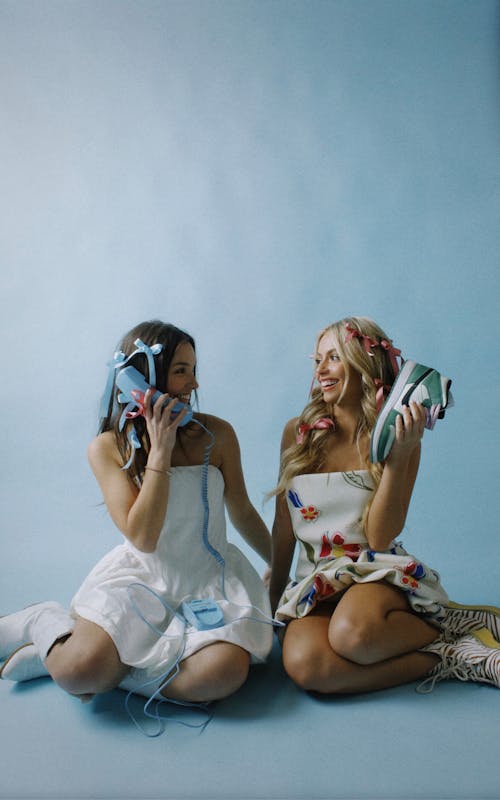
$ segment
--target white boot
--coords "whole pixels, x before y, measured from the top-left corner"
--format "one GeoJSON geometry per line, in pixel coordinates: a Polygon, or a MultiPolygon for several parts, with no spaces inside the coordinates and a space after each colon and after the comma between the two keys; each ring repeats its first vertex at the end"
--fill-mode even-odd
{"type": "Polygon", "coordinates": [[[43,661],[53,644],[59,639],[71,633],[74,627],[75,621],[68,611],[59,604],[54,602],[45,602],[30,606],[22,610],[0,618],[0,660],[4,660],[24,644],[33,643],[40,657],[43,661]]]}
{"type": "Polygon", "coordinates": [[[12,653],[0,670],[0,678],[15,681],[26,681],[50,675],[41,659],[34,644],[30,644],[23,645],[12,653]]]}

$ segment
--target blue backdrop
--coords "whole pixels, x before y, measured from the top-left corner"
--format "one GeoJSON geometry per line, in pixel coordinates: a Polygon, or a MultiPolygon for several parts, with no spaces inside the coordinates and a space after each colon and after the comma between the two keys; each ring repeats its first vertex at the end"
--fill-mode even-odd
{"type": "Polygon", "coordinates": [[[375,317],[406,356],[436,367],[453,378],[456,406],[425,440],[422,464],[404,539],[406,546],[438,569],[453,598],[498,603],[498,392],[499,113],[498,4],[492,0],[270,0],[73,0],[0,0],[0,92],[1,126],[0,261],[3,269],[1,331],[3,356],[2,567],[0,596],[2,612],[50,594],[66,602],[93,563],[120,539],[107,517],[86,460],[86,445],[93,435],[109,357],[123,332],[140,320],[158,316],[188,329],[198,341],[201,408],[228,419],[238,431],[250,495],[270,524],[273,508],[261,502],[276,478],[281,428],[306,402],[315,333],[329,322],[350,313],[375,317]]]}

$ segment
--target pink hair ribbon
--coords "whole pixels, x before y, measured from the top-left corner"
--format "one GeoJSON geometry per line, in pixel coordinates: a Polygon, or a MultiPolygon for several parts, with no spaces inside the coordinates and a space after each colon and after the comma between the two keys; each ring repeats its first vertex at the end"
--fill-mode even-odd
{"type": "Polygon", "coordinates": [[[395,377],[399,372],[400,370],[396,357],[401,356],[401,350],[395,347],[386,339],[376,340],[352,327],[347,322],[346,329],[348,332],[346,338],[346,342],[350,341],[354,338],[359,338],[362,342],[364,348],[368,355],[373,356],[372,348],[381,346],[389,355],[394,374],[395,377]]]}
{"type": "Polygon", "coordinates": [[[304,440],[305,433],[311,430],[318,429],[327,429],[331,427],[335,431],[335,424],[332,419],[324,417],[326,418],[320,418],[310,425],[305,423],[299,425],[297,439],[297,444],[302,444],[304,440]]]}
{"type": "Polygon", "coordinates": [[[395,376],[399,373],[400,369],[397,361],[397,357],[401,357],[401,350],[392,346],[391,342],[383,338],[379,343],[381,347],[387,351],[389,355],[395,376]]]}
{"type": "Polygon", "coordinates": [[[350,341],[354,338],[358,338],[362,340],[362,343],[365,350],[370,356],[374,355],[371,351],[373,347],[378,346],[379,342],[371,337],[367,335],[362,333],[348,324],[346,324],[346,329],[348,333],[346,337],[346,342],[350,341]]]}

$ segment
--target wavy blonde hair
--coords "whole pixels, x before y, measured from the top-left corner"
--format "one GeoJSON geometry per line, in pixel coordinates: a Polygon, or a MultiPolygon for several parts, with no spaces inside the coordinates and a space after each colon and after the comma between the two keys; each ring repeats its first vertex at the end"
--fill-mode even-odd
{"type": "MultiPolygon", "coordinates": [[[[396,376],[389,351],[378,344],[382,342],[392,345],[391,341],[384,332],[373,320],[363,317],[346,317],[328,326],[319,333],[316,342],[316,351],[322,337],[328,333],[332,335],[336,349],[346,372],[346,387],[353,370],[361,376],[362,391],[361,409],[356,432],[356,443],[361,456],[360,441],[363,435],[370,436],[378,415],[376,397],[379,386],[384,387],[384,393],[390,390],[396,376]],[[373,339],[377,344],[373,345],[368,352],[364,344],[363,336],[373,339]],[[349,337],[349,328],[360,335],[349,337]]],[[[293,477],[297,475],[320,472],[326,462],[328,446],[331,429],[313,430],[306,433],[301,443],[296,442],[283,452],[281,459],[279,481],[270,496],[284,493],[293,477]]],[[[333,417],[333,406],[323,400],[321,388],[313,388],[310,399],[297,421],[297,432],[301,424],[311,425],[321,417],[333,417]]],[[[375,489],[379,484],[383,469],[383,465],[370,463],[368,467],[375,489]]],[[[364,525],[369,509],[368,505],[362,518],[364,525]]]]}

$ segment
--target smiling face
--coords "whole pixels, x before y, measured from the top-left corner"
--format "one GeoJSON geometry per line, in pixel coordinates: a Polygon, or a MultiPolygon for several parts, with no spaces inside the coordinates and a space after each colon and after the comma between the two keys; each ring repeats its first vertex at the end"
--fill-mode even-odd
{"type": "Polygon", "coordinates": [[[196,357],[195,352],[191,344],[187,342],[181,342],[175,350],[168,372],[167,379],[167,391],[171,396],[175,396],[184,403],[190,403],[191,393],[198,388],[198,383],[195,376],[196,364],[196,357]]]}
{"type": "Polygon", "coordinates": [[[354,369],[347,370],[338,352],[336,340],[331,330],[327,330],[319,340],[315,357],[315,376],[321,388],[324,401],[331,404],[341,404],[345,405],[360,404],[362,393],[361,375],[354,369]]]}

